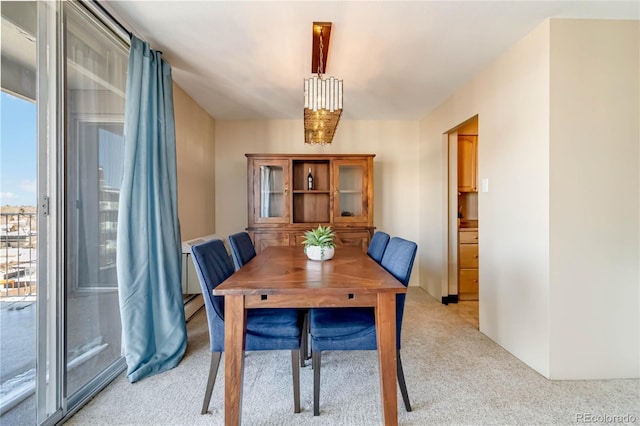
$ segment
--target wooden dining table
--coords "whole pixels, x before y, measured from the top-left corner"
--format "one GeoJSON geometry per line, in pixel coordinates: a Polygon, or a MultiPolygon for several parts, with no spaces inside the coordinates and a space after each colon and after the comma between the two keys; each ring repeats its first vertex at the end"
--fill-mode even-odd
{"type": "Polygon", "coordinates": [[[264,249],[248,263],[213,290],[213,295],[225,297],[225,422],[227,426],[241,424],[242,391],[246,324],[246,310],[257,308],[315,308],[338,307],[374,307],[375,312],[382,409],[384,425],[397,425],[396,314],[396,294],[406,292],[406,288],[388,272],[358,247],[336,247],[334,258],[323,262],[309,260],[301,247],[272,246],[264,249]]]}

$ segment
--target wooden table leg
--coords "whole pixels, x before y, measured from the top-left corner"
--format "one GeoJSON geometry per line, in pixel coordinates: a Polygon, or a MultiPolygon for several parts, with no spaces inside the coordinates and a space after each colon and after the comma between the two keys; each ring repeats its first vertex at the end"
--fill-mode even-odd
{"type": "Polygon", "coordinates": [[[375,311],[376,319],[376,327],[380,376],[381,384],[381,396],[383,411],[384,425],[398,425],[397,400],[396,341],[396,297],[395,293],[378,293],[377,306],[375,311]]]}
{"type": "Polygon", "coordinates": [[[246,313],[244,306],[244,296],[240,295],[225,295],[225,426],[239,426],[241,423],[242,390],[244,361],[244,354],[246,330],[245,331],[246,313]]]}

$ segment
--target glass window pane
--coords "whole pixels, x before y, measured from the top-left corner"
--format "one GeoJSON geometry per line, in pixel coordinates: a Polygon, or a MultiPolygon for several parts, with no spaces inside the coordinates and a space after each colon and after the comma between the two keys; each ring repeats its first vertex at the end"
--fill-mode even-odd
{"type": "Polygon", "coordinates": [[[115,257],[119,191],[122,179],[124,146],[123,133],[124,98],[128,52],[121,42],[75,6],[65,3],[66,21],[66,67],[67,179],[66,276],[67,342],[66,363],[67,399],[121,357],[121,333],[115,257]]]}
{"type": "Polygon", "coordinates": [[[280,166],[268,166],[264,165],[260,167],[261,178],[260,179],[261,196],[260,203],[260,217],[282,217],[284,214],[284,169],[280,166]]]}
{"type": "Polygon", "coordinates": [[[0,424],[36,424],[35,384],[36,380],[36,277],[37,249],[36,193],[37,135],[36,75],[36,31],[37,23],[35,2],[1,2],[1,66],[0,79],[2,91],[0,95],[0,206],[0,288],[0,424]]]}
{"type": "Polygon", "coordinates": [[[339,166],[340,209],[340,216],[360,216],[363,214],[362,207],[362,191],[363,169],[361,166],[339,166]]]}

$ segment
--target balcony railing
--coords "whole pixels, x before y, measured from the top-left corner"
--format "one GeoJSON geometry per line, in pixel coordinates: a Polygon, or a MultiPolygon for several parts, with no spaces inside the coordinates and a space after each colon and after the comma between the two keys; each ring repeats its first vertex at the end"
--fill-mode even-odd
{"type": "Polygon", "coordinates": [[[36,214],[23,212],[11,213],[2,212],[0,216],[0,298],[36,295],[36,270],[37,252],[36,248],[37,236],[37,228],[36,214]]]}

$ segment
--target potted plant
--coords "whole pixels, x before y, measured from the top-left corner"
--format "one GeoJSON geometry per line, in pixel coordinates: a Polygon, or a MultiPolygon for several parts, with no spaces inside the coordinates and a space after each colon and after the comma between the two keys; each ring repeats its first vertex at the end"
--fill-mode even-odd
{"type": "Polygon", "coordinates": [[[310,230],[305,232],[304,249],[309,259],[322,261],[331,259],[334,255],[335,249],[335,245],[333,239],[335,235],[330,226],[323,227],[319,224],[318,228],[310,230]]]}

